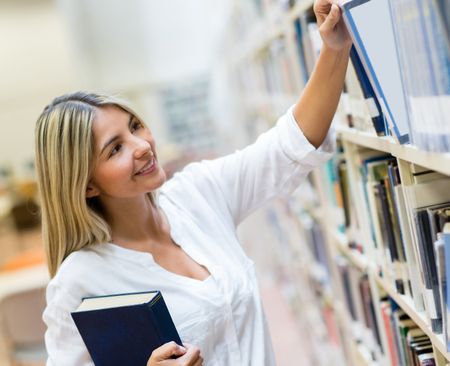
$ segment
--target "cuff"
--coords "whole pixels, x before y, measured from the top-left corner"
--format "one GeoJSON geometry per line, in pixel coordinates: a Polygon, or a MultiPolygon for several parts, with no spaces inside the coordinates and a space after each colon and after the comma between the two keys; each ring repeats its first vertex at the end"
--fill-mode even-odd
{"type": "Polygon", "coordinates": [[[331,126],[324,141],[319,148],[316,149],[307,139],[304,135],[301,129],[294,118],[293,111],[294,105],[288,109],[288,111],[278,121],[276,125],[281,147],[285,154],[292,160],[301,163],[306,163],[309,165],[318,166],[330,159],[335,151],[336,145],[336,135],[333,126],[331,126]]]}

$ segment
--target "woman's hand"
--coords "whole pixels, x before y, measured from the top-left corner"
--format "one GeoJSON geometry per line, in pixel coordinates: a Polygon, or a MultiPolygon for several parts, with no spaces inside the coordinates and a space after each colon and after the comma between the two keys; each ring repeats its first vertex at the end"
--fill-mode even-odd
{"type": "Polygon", "coordinates": [[[329,48],[338,51],[351,47],[352,42],[341,15],[341,10],[337,4],[338,0],[315,0],[314,5],[314,10],[317,20],[321,37],[325,45],[329,48]]]}
{"type": "Polygon", "coordinates": [[[169,342],[154,350],[149,360],[148,361],[147,366],[203,366],[203,359],[200,352],[199,348],[185,343],[185,347],[181,347],[174,342],[169,342]]]}

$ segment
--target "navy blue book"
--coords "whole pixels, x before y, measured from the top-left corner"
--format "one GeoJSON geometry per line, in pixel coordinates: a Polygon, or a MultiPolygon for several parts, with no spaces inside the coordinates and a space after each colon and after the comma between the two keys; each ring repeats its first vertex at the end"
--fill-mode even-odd
{"type": "Polygon", "coordinates": [[[121,366],[125,365],[146,366],[153,350],[168,342],[173,341],[182,346],[182,343],[160,291],[145,292],[83,298],[82,302],[75,312],[70,313],[77,327],[95,365],[100,366],[121,366]]]}

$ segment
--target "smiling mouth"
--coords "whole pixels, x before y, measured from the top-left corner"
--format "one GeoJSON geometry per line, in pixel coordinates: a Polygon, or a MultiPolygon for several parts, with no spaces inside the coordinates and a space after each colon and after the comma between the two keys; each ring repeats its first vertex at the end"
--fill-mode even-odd
{"type": "Polygon", "coordinates": [[[156,164],[156,160],[153,156],[144,166],[143,168],[136,173],[134,174],[137,175],[144,175],[152,172],[155,168],[157,163],[156,164]]]}

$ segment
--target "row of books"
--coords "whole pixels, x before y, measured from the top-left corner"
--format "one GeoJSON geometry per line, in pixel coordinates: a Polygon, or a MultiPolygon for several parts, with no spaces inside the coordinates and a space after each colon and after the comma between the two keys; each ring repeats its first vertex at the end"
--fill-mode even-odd
{"type": "MultiPolygon", "coordinates": [[[[375,263],[378,273],[393,285],[398,293],[411,296],[418,311],[426,310],[431,328],[437,334],[443,333],[448,341],[446,330],[448,326],[446,318],[450,296],[446,290],[445,285],[450,277],[450,271],[446,265],[450,260],[450,178],[410,163],[408,172],[400,173],[397,159],[380,151],[364,150],[359,152],[357,159],[358,163],[355,185],[349,184],[349,162],[344,159],[339,160],[335,165],[336,173],[332,185],[338,184],[338,190],[345,214],[345,225],[352,247],[360,250],[375,263]],[[370,234],[365,236],[355,234],[365,231],[370,234]],[[402,183],[402,175],[407,181],[402,183]],[[360,207],[355,207],[360,200],[360,207]]],[[[450,344],[446,342],[450,351],[450,344]]]]}
{"type": "Polygon", "coordinates": [[[365,130],[375,130],[378,135],[392,134],[399,143],[413,143],[421,149],[442,152],[450,152],[450,127],[448,116],[450,101],[450,68],[449,5],[447,0],[431,0],[427,1],[409,0],[369,0],[365,1],[349,1],[343,5],[344,18],[354,42],[349,72],[343,104],[350,125],[365,130]],[[369,117],[372,121],[372,129],[367,123],[369,117]]]}
{"type": "MultiPolygon", "coordinates": [[[[449,30],[450,6],[447,0],[365,0],[343,2],[343,12],[346,23],[354,42],[348,74],[340,108],[349,126],[366,131],[371,131],[380,136],[391,135],[400,143],[412,143],[422,149],[440,152],[450,152],[450,126],[448,118],[450,110],[450,41],[449,30]]],[[[295,42],[298,57],[292,59],[280,50],[289,46],[285,43],[283,47],[267,45],[268,55],[261,57],[269,59],[270,67],[264,66],[266,83],[265,88],[244,88],[250,93],[256,90],[258,94],[268,91],[272,96],[275,89],[278,94],[288,94],[296,90],[292,86],[292,73],[286,72],[285,62],[296,63],[300,73],[303,84],[308,80],[321,46],[321,40],[313,11],[311,7],[290,25],[295,35],[294,39],[288,39],[291,32],[284,32],[280,38],[285,42],[295,42]],[[269,74],[280,74],[275,79],[269,74]]],[[[241,6],[247,15],[243,24],[254,24],[256,19],[275,18],[269,22],[277,25],[278,18],[287,17],[288,12],[296,2],[292,1],[256,1],[241,6]]],[[[262,29],[268,25],[260,22],[262,29]]],[[[254,32],[256,38],[261,31],[254,32]]],[[[238,33],[241,37],[245,30],[238,33]]]]}
{"type": "Polygon", "coordinates": [[[445,0],[431,0],[427,1],[407,0],[389,1],[394,28],[394,32],[401,68],[410,125],[410,130],[414,144],[426,150],[443,151],[450,151],[450,122],[449,118],[450,106],[450,3],[445,0]]]}
{"type": "Polygon", "coordinates": [[[328,364],[332,358],[335,365],[345,365],[342,349],[344,336],[343,329],[340,325],[341,320],[336,312],[331,294],[331,257],[326,242],[325,229],[313,209],[317,204],[318,197],[313,189],[313,181],[310,177],[294,194],[291,200],[278,200],[267,212],[271,225],[275,230],[279,244],[276,250],[277,256],[270,261],[280,260],[280,265],[278,270],[280,283],[292,306],[293,311],[302,327],[310,336],[308,340],[313,364],[322,365],[328,364]]]}
{"type": "Polygon", "coordinates": [[[285,39],[281,37],[273,40],[268,46],[261,49],[257,55],[250,61],[240,66],[238,75],[240,85],[245,91],[247,95],[265,95],[270,96],[283,95],[294,95],[296,92],[296,86],[294,81],[291,76],[292,74],[292,66],[287,51],[285,39]]]}
{"type": "Polygon", "coordinates": [[[390,298],[385,298],[381,300],[380,305],[382,316],[382,325],[387,336],[388,352],[392,365],[432,366],[437,365],[434,355],[432,343],[429,338],[405,312],[390,298]]]}
{"type": "Polygon", "coordinates": [[[303,83],[304,85],[309,78],[316,62],[322,46],[322,42],[316,21],[314,14],[310,8],[309,10],[301,14],[294,22],[296,47],[298,55],[297,54],[298,63],[303,83]]]}
{"type": "MultiPolygon", "coordinates": [[[[334,334],[334,342],[345,346],[349,333],[339,334],[345,328],[336,315],[334,303],[326,300],[329,286],[336,281],[331,275],[337,265],[341,274],[337,280],[342,285],[341,295],[355,325],[357,340],[368,347],[374,360],[380,360],[381,364],[389,357],[391,365],[443,365],[442,360],[436,363],[429,355],[430,344],[421,331],[415,330],[407,340],[407,335],[401,336],[402,321],[414,322],[405,315],[392,300],[374,291],[373,274],[392,285],[397,292],[412,298],[416,310],[425,310],[430,325],[436,333],[445,333],[448,326],[446,319],[450,297],[445,287],[447,279],[446,254],[450,259],[450,244],[446,253],[445,242],[449,235],[447,205],[450,200],[450,178],[397,159],[383,152],[363,149],[353,145],[356,152],[340,150],[325,169],[330,182],[326,194],[326,210],[331,206],[339,206],[343,216],[336,220],[333,213],[325,215],[326,220],[332,220],[338,230],[347,234],[350,248],[358,251],[370,262],[374,262],[376,271],[365,273],[351,265],[342,257],[330,263],[329,249],[324,241],[322,226],[331,227],[330,222],[319,223],[303,211],[299,211],[297,219],[303,227],[304,249],[310,254],[309,259],[319,265],[308,265],[309,283],[314,292],[315,301],[330,334],[334,334]],[[356,297],[359,305],[349,304],[356,297]]],[[[432,30],[448,38],[448,26],[439,27],[447,22],[448,6],[441,0],[420,1],[416,0],[363,0],[349,3],[359,3],[362,8],[376,6],[367,24],[373,37],[385,42],[384,31],[390,28],[394,61],[389,65],[398,65],[397,95],[403,98],[404,119],[399,120],[396,113],[389,113],[393,100],[387,94],[380,98],[379,86],[375,81],[379,78],[384,80],[377,68],[367,69],[368,52],[364,54],[359,46],[353,48],[341,105],[347,123],[352,127],[381,136],[392,135],[401,143],[412,142],[425,150],[450,151],[446,146],[447,124],[441,127],[436,116],[447,108],[450,103],[435,104],[437,100],[445,100],[448,93],[428,95],[422,91],[421,100],[410,102],[411,96],[404,84],[409,72],[416,70],[404,67],[400,58],[408,54],[407,47],[426,38],[411,39],[402,45],[398,40],[404,30],[398,24],[409,19],[396,19],[394,6],[403,7],[403,18],[407,18],[405,8],[408,3],[420,14],[432,7],[439,6],[441,10],[435,26],[432,30]],[[418,121],[422,118],[428,126],[419,126],[411,122],[413,114],[427,106],[434,104],[433,115],[413,117],[418,121]],[[380,10],[387,15],[379,19],[380,10]],[[372,29],[381,29],[379,34],[372,29]]],[[[290,61],[289,75],[295,75],[293,68],[298,67],[303,83],[308,80],[321,47],[320,37],[311,8],[290,24],[294,30],[280,37],[287,51],[294,40],[297,49],[296,62],[290,61]],[[289,39],[291,32],[296,38],[289,39]]],[[[270,89],[269,95],[289,90],[289,84],[266,82],[260,59],[269,58],[261,52],[254,57],[245,60],[241,69],[241,86],[243,90],[260,94],[270,89]],[[258,73],[251,69],[259,62],[258,73]]],[[[270,67],[279,68],[270,72],[281,80],[285,77],[273,51],[270,67]]],[[[421,77],[432,77],[446,71],[442,67],[433,73],[424,67],[421,77]]],[[[271,5],[281,3],[275,1],[260,1],[263,14],[271,5]]],[[[428,54],[436,63],[436,43],[427,45],[430,49],[428,54]]],[[[441,61],[445,58],[447,48],[441,45],[441,61]]],[[[431,32],[425,18],[420,26],[431,32]]],[[[387,48],[380,52],[378,47],[377,53],[382,56],[388,52],[387,48]]],[[[299,281],[299,287],[306,284],[299,281]]]]}
{"type": "Polygon", "coordinates": [[[368,276],[350,264],[347,258],[343,256],[339,256],[335,258],[335,262],[340,278],[341,299],[344,299],[344,305],[352,322],[351,329],[356,342],[360,342],[364,344],[370,353],[373,360],[381,360],[381,355],[383,351],[380,333],[377,323],[373,299],[370,287],[368,276]]]}
{"type": "Polygon", "coordinates": [[[370,286],[368,275],[352,266],[345,257],[340,256],[335,259],[339,271],[345,305],[348,310],[352,323],[352,332],[355,336],[356,342],[363,344],[368,348],[372,360],[381,364],[385,362],[383,356],[388,358],[391,365],[417,366],[426,366],[436,365],[432,344],[429,338],[407,314],[392,299],[381,292],[380,298],[375,299],[370,286]],[[382,336],[386,339],[385,343],[382,342],[382,336]]]}

